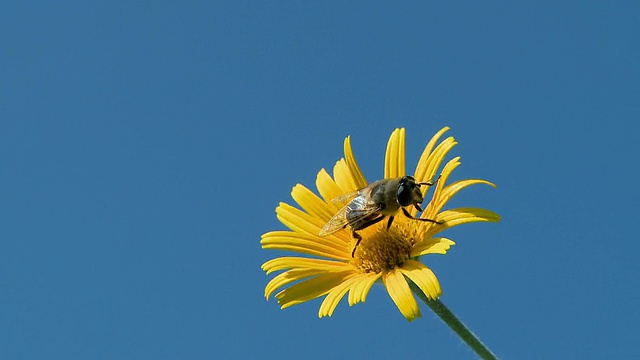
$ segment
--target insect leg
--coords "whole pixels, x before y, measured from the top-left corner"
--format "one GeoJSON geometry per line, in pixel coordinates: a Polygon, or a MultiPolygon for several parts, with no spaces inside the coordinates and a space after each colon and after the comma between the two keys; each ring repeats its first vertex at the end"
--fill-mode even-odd
{"type": "Polygon", "coordinates": [[[352,234],[353,236],[357,241],[352,251],[352,257],[354,257],[355,253],[356,250],[358,246],[362,239],[360,235],[356,233],[356,230],[360,230],[372,225],[380,221],[384,218],[384,215],[382,215],[378,217],[352,228],[352,234]]]}
{"type": "MultiPolygon", "coordinates": [[[[364,222],[362,224],[358,224],[353,226],[353,230],[360,230],[368,227],[379,222],[380,221],[385,217],[384,215],[380,215],[380,216],[364,222]]],[[[366,219],[367,218],[363,219],[366,220],[366,219]]]]}
{"type": "Polygon", "coordinates": [[[420,185],[432,186],[435,185],[437,183],[441,176],[440,174],[434,181],[426,182],[422,182],[418,184],[420,185]]]}
{"type": "Polygon", "coordinates": [[[357,239],[357,241],[352,251],[352,258],[354,257],[355,253],[356,250],[358,246],[362,239],[362,238],[359,234],[358,235],[354,229],[352,232],[353,237],[357,239]]]}
{"type": "Polygon", "coordinates": [[[402,210],[405,216],[407,216],[407,217],[415,220],[429,222],[439,224],[443,224],[444,222],[430,219],[418,218],[414,217],[404,208],[402,208],[402,210]]]}
{"type": "Polygon", "coordinates": [[[390,216],[387,224],[387,230],[389,229],[393,221],[394,217],[395,216],[390,216]]]}

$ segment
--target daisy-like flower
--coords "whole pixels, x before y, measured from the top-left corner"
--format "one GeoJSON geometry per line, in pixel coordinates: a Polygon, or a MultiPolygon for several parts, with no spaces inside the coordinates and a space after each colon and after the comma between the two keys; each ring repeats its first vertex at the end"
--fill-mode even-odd
{"type": "MultiPolygon", "coordinates": [[[[276,209],[277,217],[291,231],[274,231],[263,234],[261,241],[262,248],[289,251],[305,255],[280,257],[268,261],[261,266],[267,274],[282,271],[265,286],[265,295],[267,299],[278,290],[275,296],[282,309],[324,296],[319,312],[319,317],[331,316],[342,298],[348,293],[349,306],[364,302],[373,284],[381,280],[391,298],[405,318],[411,321],[421,316],[417,302],[410,288],[410,281],[430,300],[438,299],[442,292],[438,280],[431,269],[418,260],[424,255],[431,254],[445,254],[454,243],[451,239],[435,236],[450,227],[473,222],[498,222],[500,217],[493,212],[479,208],[461,208],[442,210],[447,202],[462,189],[474,184],[496,185],[484,180],[470,179],[447,183],[452,171],[460,165],[459,157],[452,158],[444,165],[438,181],[433,187],[422,186],[423,195],[431,191],[431,199],[420,215],[413,207],[409,211],[412,216],[435,220],[440,223],[418,221],[401,215],[396,216],[391,226],[387,229],[387,221],[382,221],[358,231],[362,239],[352,257],[356,241],[348,228],[326,236],[319,235],[326,224],[347,202],[336,203],[331,200],[343,194],[364,188],[368,185],[353,155],[349,136],[344,140],[344,157],[337,162],[333,170],[333,177],[322,168],[315,183],[320,197],[301,184],[294,186],[291,195],[301,209],[282,202],[276,209]]],[[[446,155],[457,144],[452,136],[438,142],[448,128],[444,127],[428,143],[420,158],[413,175],[417,182],[434,181],[446,155]]],[[[406,175],[405,166],[405,129],[396,129],[391,135],[386,149],[384,179],[399,178],[406,175]]]]}

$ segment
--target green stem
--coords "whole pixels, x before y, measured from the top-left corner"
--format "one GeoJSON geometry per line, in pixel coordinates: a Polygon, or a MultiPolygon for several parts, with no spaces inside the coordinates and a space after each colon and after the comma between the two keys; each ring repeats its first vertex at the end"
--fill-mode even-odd
{"type": "Polygon", "coordinates": [[[491,352],[479,339],[476,335],[471,332],[440,300],[429,300],[424,294],[413,282],[409,282],[410,285],[413,292],[429,306],[462,340],[482,359],[497,359],[496,355],[491,352]]]}

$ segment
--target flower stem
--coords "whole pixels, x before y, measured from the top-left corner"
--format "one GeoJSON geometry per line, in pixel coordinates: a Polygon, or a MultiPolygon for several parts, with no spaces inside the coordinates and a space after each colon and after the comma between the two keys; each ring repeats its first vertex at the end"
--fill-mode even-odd
{"type": "Polygon", "coordinates": [[[491,352],[479,339],[476,335],[471,332],[440,300],[429,300],[424,294],[413,282],[409,282],[410,285],[413,292],[429,306],[459,337],[482,359],[497,359],[496,355],[491,352]]]}

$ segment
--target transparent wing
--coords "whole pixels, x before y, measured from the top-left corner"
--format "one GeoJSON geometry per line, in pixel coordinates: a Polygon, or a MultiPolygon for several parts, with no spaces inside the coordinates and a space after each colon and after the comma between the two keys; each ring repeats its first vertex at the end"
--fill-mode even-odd
{"type": "Polygon", "coordinates": [[[354,199],[338,211],[327,223],[321,230],[319,234],[321,236],[326,236],[334,233],[348,226],[355,227],[371,219],[371,216],[379,212],[382,207],[378,203],[368,201],[364,196],[356,196],[354,199]]]}
{"type": "Polygon", "coordinates": [[[339,203],[346,202],[353,199],[356,196],[360,194],[364,188],[357,190],[353,191],[342,194],[332,199],[331,200],[332,203],[339,203]]]}

